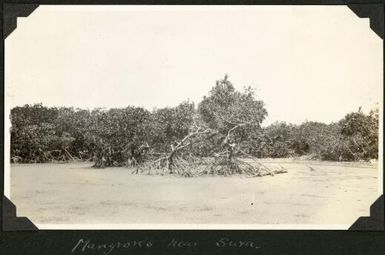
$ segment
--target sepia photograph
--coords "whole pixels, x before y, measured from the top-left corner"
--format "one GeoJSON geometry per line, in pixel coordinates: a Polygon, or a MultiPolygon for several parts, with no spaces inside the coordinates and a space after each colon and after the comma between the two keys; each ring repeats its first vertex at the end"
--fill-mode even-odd
{"type": "Polygon", "coordinates": [[[383,41],[370,27],[370,19],[358,17],[348,6],[133,6],[39,5],[29,16],[17,18],[17,28],[5,38],[4,105],[4,194],[16,207],[18,217],[26,217],[39,229],[347,229],[359,218],[370,214],[370,207],[383,192],[383,41]]]}

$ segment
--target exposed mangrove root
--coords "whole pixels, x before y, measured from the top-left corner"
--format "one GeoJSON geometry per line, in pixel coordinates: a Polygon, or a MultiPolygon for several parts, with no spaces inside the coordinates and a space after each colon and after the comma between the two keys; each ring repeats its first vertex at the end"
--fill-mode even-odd
{"type": "Polygon", "coordinates": [[[186,177],[193,177],[209,175],[217,176],[222,176],[243,175],[249,177],[260,177],[269,175],[273,176],[277,174],[287,173],[287,170],[282,167],[278,168],[274,168],[268,167],[254,159],[247,161],[245,159],[233,158],[230,163],[224,155],[218,155],[215,157],[206,158],[192,157],[185,157],[175,156],[173,163],[173,172],[170,173],[167,162],[167,155],[158,159],[138,165],[132,172],[136,174],[143,173],[154,175],[160,175],[171,174],[186,177]]]}
{"type": "Polygon", "coordinates": [[[243,175],[251,177],[264,176],[268,175],[273,176],[277,174],[288,172],[281,167],[281,169],[273,169],[260,162],[254,157],[239,149],[232,136],[234,131],[239,128],[251,124],[248,122],[230,123],[233,127],[229,129],[224,137],[220,146],[223,151],[214,153],[211,157],[196,157],[186,148],[196,142],[196,138],[204,139],[206,135],[220,134],[218,132],[207,128],[202,128],[194,124],[187,135],[177,143],[172,144],[170,152],[162,154],[157,154],[158,158],[144,162],[137,165],[133,173],[138,173],[147,171],[148,174],[173,174],[188,177],[207,175],[219,175],[224,176],[239,175],[243,175]],[[250,159],[249,163],[246,159],[250,159]],[[185,152],[181,153],[183,149],[185,152]]]}

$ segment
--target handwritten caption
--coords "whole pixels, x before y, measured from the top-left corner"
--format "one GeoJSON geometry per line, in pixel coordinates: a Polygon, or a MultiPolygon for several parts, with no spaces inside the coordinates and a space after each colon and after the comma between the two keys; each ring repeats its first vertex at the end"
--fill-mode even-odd
{"type": "MultiPolygon", "coordinates": [[[[151,240],[134,240],[122,242],[100,243],[94,242],[89,239],[82,239],[84,238],[78,240],[71,250],[72,253],[86,253],[89,251],[98,251],[104,255],[111,255],[115,250],[119,250],[137,248],[148,249],[155,246],[162,246],[169,249],[192,248],[198,247],[202,244],[196,241],[189,241],[173,238],[165,242],[159,243],[155,242],[151,240]]],[[[262,248],[258,246],[255,241],[247,240],[233,240],[229,238],[224,237],[216,240],[208,244],[220,248],[233,248],[256,249],[262,248]]]]}

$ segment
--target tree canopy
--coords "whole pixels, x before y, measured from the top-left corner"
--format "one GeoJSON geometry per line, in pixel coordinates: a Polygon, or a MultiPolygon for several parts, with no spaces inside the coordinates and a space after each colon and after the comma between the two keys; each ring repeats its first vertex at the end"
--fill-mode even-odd
{"type": "Polygon", "coordinates": [[[287,157],[308,155],[314,158],[329,160],[366,160],[378,157],[378,139],[379,117],[378,108],[365,115],[361,110],[348,114],[338,122],[329,124],[317,122],[307,122],[297,125],[281,122],[274,123],[264,128],[260,127],[267,115],[263,101],[257,99],[252,88],[246,88],[242,91],[237,91],[227,76],[217,81],[207,95],[196,106],[191,101],[185,101],[174,107],[165,107],[150,111],[140,107],[130,106],[122,108],[85,110],[68,107],[46,107],[41,104],[27,105],[11,109],[11,159],[15,162],[39,162],[62,161],[78,159],[83,160],[94,160],[98,166],[117,166],[140,161],[151,155],[162,155],[166,158],[170,159],[179,153],[196,157],[210,157],[224,153],[232,157],[240,156],[242,152],[257,157],[287,157]]]}

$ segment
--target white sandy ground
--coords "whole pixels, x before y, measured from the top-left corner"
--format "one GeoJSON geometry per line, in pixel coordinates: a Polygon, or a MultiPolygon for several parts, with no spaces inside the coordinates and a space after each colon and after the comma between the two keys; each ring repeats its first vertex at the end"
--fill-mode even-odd
{"type": "Polygon", "coordinates": [[[131,174],[131,170],[123,168],[92,169],[90,163],[44,164],[11,164],[11,199],[17,207],[18,216],[26,216],[36,224],[247,224],[346,224],[351,225],[358,217],[369,215],[369,208],[378,196],[377,164],[284,160],[263,160],[268,166],[279,165],[285,167],[289,172],[285,174],[251,178],[240,176],[227,177],[211,176],[187,178],[174,176],[155,176],[131,174]]]}

